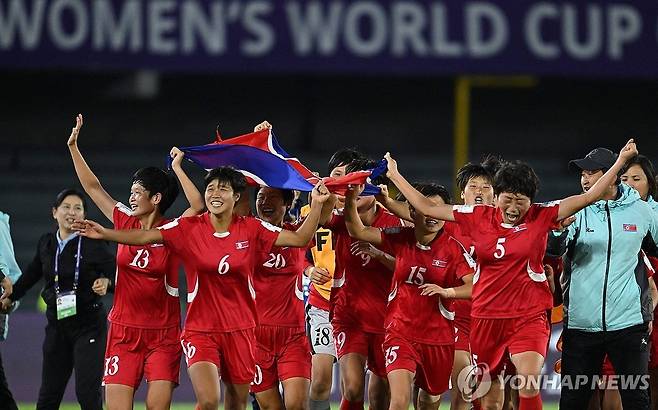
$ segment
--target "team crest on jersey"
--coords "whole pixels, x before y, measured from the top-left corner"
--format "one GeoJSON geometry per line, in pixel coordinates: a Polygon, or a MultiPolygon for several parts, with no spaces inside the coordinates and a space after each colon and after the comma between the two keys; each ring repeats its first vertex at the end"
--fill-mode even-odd
{"type": "Polygon", "coordinates": [[[247,240],[245,241],[239,241],[235,243],[235,246],[236,250],[240,250],[249,248],[249,241],[247,240]]]}
{"type": "Polygon", "coordinates": [[[432,260],[432,266],[440,268],[443,268],[447,267],[447,261],[434,259],[436,260],[432,260]]]}
{"type": "Polygon", "coordinates": [[[637,225],[635,224],[623,224],[623,231],[626,232],[637,232],[637,225]]]}
{"type": "Polygon", "coordinates": [[[527,230],[527,226],[525,223],[513,227],[513,232],[515,233],[527,230]]]}

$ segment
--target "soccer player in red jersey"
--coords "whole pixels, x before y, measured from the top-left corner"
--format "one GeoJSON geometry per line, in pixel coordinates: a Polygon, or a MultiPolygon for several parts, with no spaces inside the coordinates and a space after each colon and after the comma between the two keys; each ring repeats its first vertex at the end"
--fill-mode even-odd
{"type": "MultiPolygon", "coordinates": [[[[507,163],[495,174],[494,191],[497,196],[497,206],[473,205],[452,206],[434,204],[417,191],[398,172],[396,162],[387,154],[389,171],[387,175],[416,210],[430,217],[457,222],[464,233],[474,240],[478,266],[473,281],[471,343],[473,355],[480,366],[485,366],[495,377],[500,372],[503,355],[508,351],[522,383],[520,391],[520,410],[542,409],[538,380],[543,364],[550,332],[546,312],[553,307],[552,297],[542,263],[548,231],[559,221],[570,216],[599,199],[616,178],[618,172],[627,160],[638,152],[631,139],[624,147],[613,167],[587,192],[567,198],[559,202],[544,204],[532,204],[538,188],[538,178],[530,166],[520,162],[507,163]]],[[[494,377],[491,389],[481,400],[484,409],[500,409],[503,393],[494,377]]]]}
{"type": "MultiPolygon", "coordinates": [[[[330,304],[330,296],[333,282],[332,278],[335,270],[335,259],[334,242],[330,230],[321,227],[316,233],[314,242],[311,247],[312,263],[306,267],[304,273],[310,280],[308,303],[306,309],[307,331],[312,352],[312,373],[309,397],[309,410],[330,410],[330,396],[333,380],[333,366],[337,356],[332,326],[329,318],[330,304]]],[[[363,158],[363,154],[351,149],[345,148],[334,153],[328,163],[329,177],[340,177],[345,175],[345,167],[354,160],[363,158]]],[[[342,207],[343,200],[338,196],[336,206],[342,207]]],[[[302,209],[302,214],[307,211],[306,207],[302,209]]]]}
{"type": "MultiPolygon", "coordinates": [[[[451,378],[451,410],[468,410],[472,404],[465,400],[458,381],[458,376],[463,369],[472,364],[470,343],[471,299],[456,299],[453,303],[455,318],[453,323],[456,330],[455,352],[451,378]]],[[[468,163],[457,171],[456,182],[460,190],[460,195],[465,205],[490,205],[494,204],[493,177],[500,164],[497,158],[490,156],[481,163],[468,163]]],[[[413,222],[408,204],[406,202],[394,200],[386,195],[378,196],[378,200],[392,212],[404,219],[413,222]]],[[[443,228],[445,232],[457,239],[468,251],[471,257],[475,257],[473,241],[462,233],[458,225],[454,223],[447,223],[443,228]]],[[[506,398],[503,409],[512,408],[509,404],[506,390],[506,398]]],[[[471,402],[475,407],[479,408],[478,400],[471,402]]],[[[420,398],[424,397],[424,393],[420,393],[420,398]]]]}
{"type": "Polygon", "coordinates": [[[205,202],[208,212],[198,216],[179,218],[157,229],[120,231],[107,229],[92,221],[80,221],[75,224],[82,235],[133,245],[162,243],[183,260],[186,269],[188,285],[188,310],[181,342],[188,366],[188,371],[197,397],[198,407],[202,409],[218,409],[220,396],[219,379],[220,373],[225,385],[225,409],[245,409],[250,383],[254,380],[255,370],[254,352],[255,338],[254,330],[257,318],[252,278],[256,259],[274,247],[306,247],[317,228],[323,202],[331,196],[322,183],[313,188],[311,211],[302,225],[295,231],[283,229],[252,217],[241,217],[233,214],[233,208],[246,186],[246,179],[241,173],[229,167],[220,167],[210,171],[205,179],[205,202]]]}
{"type": "MultiPolygon", "coordinates": [[[[146,404],[149,409],[160,409],[169,408],[174,387],[178,384],[181,353],[179,341],[180,325],[180,305],[178,293],[178,277],[180,260],[173,255],[168,248],[161,245],[141,246],[119,245],[117,251],[117,272],[114,302],[108,318],[110,322],[105,359],[105,372],[103,382],[106,392],[106,402],[109,409],[132,409],[134,393],[144,376],[148,383],[146,404]]],[[[112,198],[104,189],[85,161],[77,146],[77,138],[83,123],[82,115],[78,115],[68,143],[75,170],[84,189],[105,216],[119,229],[150,229],[170,222],[162,216],[173,203],[178,193],[178,187],[174,178],[158,168],[151,167],[138,170],[134,175],[129,202],[129,207],[112,198]]],[[[173,167],[192,206],[184,215],[193,215],[203,210],[203,201],[200,194],[181,168],[182,154],[178,149],[172,149],[173,167]]]]}
{"type": "MultiPolygon", "coordinates": [[[[357,214],[354,191],[347,197],[345,210],[347,229],[353,238],[369,242],[396,256],[395,271],[386,314],[386,337],[383,345],[386,359],[386,369],[391,391],[391,409],[407,409],[410,398],[410,385],[415,379],[415,384],[422,389],[418,402],[418,409],[438,409],[441,394],[448,389],[455,348],[454,312],[449,311],[451,298],[469,298],[475,264],[465,247],[443,229],[445,222],[427,217],[409,208],[415,227],[381,229],[364,226],[357,214]]],[[[444,187],[432,184],[420,184],[417,189],[432,202],[439,204],[450,203],[450,196],[444,187]]]]}
{"type": "MultiPolygon", "coordinates": [[[[257,255],[254,274],[254,285],[259,322],[256,328],[256,344],[255,348],[256,372],[251,388],[263,410],[278,409],[300,410],[307,408],[311,369],[311,353],[305,330],[304,298],[302,289],[301,276],[306,264],[305,258],[306,248],[282,247],[275,247],[257,255]],[[279,391],[279,382],[283,384],[284,398],[282,402],[279,391]]],[[[263,187],[258,190],[256,198],[256,209],[259,218],[275,226],[295,231],[299,228],[300,223],[284,223],[284,218],[294,198],[294,191],[263,187]]],[[[333,201],[326,201],[324,207],[329,213],[333,207],[333,201]]]]}
{"type": "MultiPolygon", "coordinates": [[[[348,235],[344,215],[340,210],[336,210],[324,226],[331,230],[335,242],[336,264],[331,298],[332,322],[340,369],[343,399],[341,403],[341,409],[363,409],[365,367],[371,371],[368,396],[371,409],[384,409],[388,407],[388,390],[384,355],[381,348],[384,338],[384,319],[386,304],[392,278],[392,270],[366,253],[352,252],[356,242],[348,235]]],[[[402,226],[404,222],[376,203],[374,196],[362,196],[357,199],[357,210],[364,225],[381,228],[402,226]]],[[[376,162],[369,160],[357,160],[349,164],[346,169],[347,173],[376,167],[376,162]]]]}

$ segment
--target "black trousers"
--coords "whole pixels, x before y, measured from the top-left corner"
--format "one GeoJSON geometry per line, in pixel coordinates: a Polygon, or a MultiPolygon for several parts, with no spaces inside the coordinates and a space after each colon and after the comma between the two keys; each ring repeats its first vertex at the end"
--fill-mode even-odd
{"type": "Polygon", "coordinates": [[[106,343],[107,325],[104,311],[102,308],[95,312],[88,312],[83,316],[73,317],[58,321],[50,319],[48,323],[43,348],[42,380],[36,410],[54,410],[59,409],[61,401],[72,372],[75,371],[75,391],[81,410],[103,410],[101,386],[104,368],[104,355],[106,343]]]}
{"type": "Polygon", "coordinates": [[[607,353],[618,377],[617,386],[621,396],[623,408],[635,410],[649,410],[650,406],[648,367],[649,343],[649,337],[647,324],[630,327],[622,330],[601,332],[588,332],[577,330],[565,329],[562,336],[563,340],[562,349],[562,382],[560,404],[560,410],[579,410],[586,409],[593,391],[596,386],[596,380],[600,380],[601,370],[604,358],[607,353]]]}
{"type": "Polygon", "coordinates": [[[18,410],[17,405],[9,389],[7,380],[5,375],[1,354],[0,356],[0,410],[18,410]]]}

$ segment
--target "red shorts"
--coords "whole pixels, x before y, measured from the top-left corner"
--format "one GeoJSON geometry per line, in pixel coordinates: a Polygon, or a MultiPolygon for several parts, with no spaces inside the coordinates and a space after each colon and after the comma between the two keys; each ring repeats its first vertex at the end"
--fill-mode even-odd
{"type": "Polygon", "coordinates": [[[604,358],[604,359],[601,371],[601,375],[604,376],[613,376],[616,374],[613,366],[607,354],[604,358]]]}
{"type": "Polygon", "coordinates": [[[255,339],[254,328],[239,330],[228,332],[203,332],[184,330],[180,340],[186,360],[188,368],[198,362],[209,362],[216,365],[224,382],[230,384],[248,384],[253,381],[255,366],[254,351],[255,339]]]}
{"type": "Polygon", "coordinates": [[[386,372],[389,373],[395,370],[403,369],[415,373],[415,385],[432,395],[439,395],[448,390],[454,357],[454,345],[434,345],[412,342],[398,334],[387,334],[383,345],[386,361],[386,372]]]}
{"type": "Polygon", "coordinates": [[[453,323],[455,328],[456,333],[455,338],[455,350],[460,350],[470,352],[471,349],[470,344],[470,318],[463,318],[460,320],[456,319],[453,323]]]}
{"type": "Polygon", "coordinates": [[[255,333],[256,337],[256,346],[255,353],[256,365],[255,376],[250,388],[252,393],[259,393],[277,387],[279,382],[295,377],[301,377],[311,380],[311,352],[304,328],[281,327],[261,325],[256,327],[255,333]]]}
{"type": "Polygon", "coordinates": [[[176,386],[179,382],[180,362],[182,352],[179,340],[179,329],[175,327],[163,329],[150,329],[131,327],[110,323],[107,340],[103,384],[119,384],[137,388],[144,376],[147,382],[158,380],[172,381],[176,386]]]}
{"type": "Polygon", "coordinates": [[[349,353],[357,353],[367,358],[367,368],[374,374],[382,378],[386,378],[386,370],[383,350],[384,334],[368,333],[353,327],[342,326],[334,322],[333,330],[338,359],[349,353]]]}
{"type": "Polygon", "coordinates": [[[489,319],[473,318],[472,322],[471,345],[472,353],[476,363],[487,365],[492,376],[497,376],[504,368],[506,352],[511,355],[528,351],[534,351],[545,357],[550,336],[550,326],[546,312],[542,312],[533,316],[507,319],[489,319]]]}

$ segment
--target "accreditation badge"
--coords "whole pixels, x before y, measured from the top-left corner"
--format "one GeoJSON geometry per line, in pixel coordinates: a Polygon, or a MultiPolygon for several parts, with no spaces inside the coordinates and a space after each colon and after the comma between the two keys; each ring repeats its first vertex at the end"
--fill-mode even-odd
{"type": "Polygon", "coordinates": [[[76,295],[74,291],[64,292],[57,295],[56,303],[57,311],[57,319],[59,320],[76,315],[76,295]]]}

